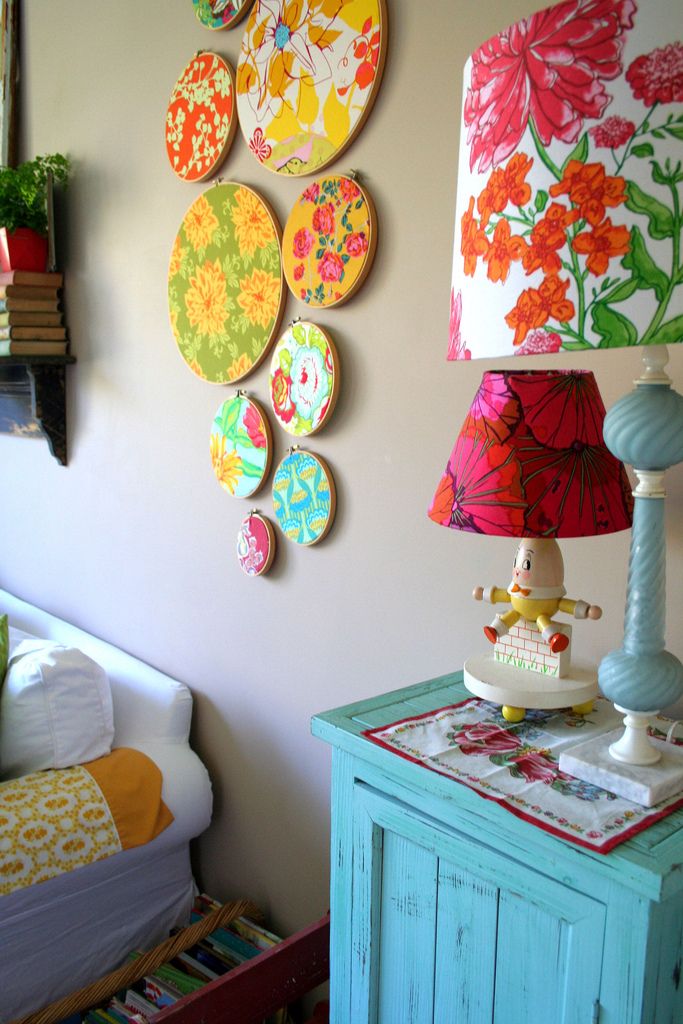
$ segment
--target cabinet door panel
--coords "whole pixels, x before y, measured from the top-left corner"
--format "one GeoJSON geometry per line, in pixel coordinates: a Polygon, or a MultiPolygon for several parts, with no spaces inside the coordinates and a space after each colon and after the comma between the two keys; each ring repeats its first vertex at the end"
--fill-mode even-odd
{"type": "Polygon", "coordinates": [[[399,1024],[420,1024],[433,1019],[433,987],[425,984],[425,977],[434,963],[437,884],[437,858],[409,840],[392,832],[384,831],[380,912],[381,918],[380,931],[378,991],[378,1020],[399,1024]]]}
{"type": "Polygon", "coordinates": [[[571,908],[565,906],[568,894],[564,888],[538,876],[538,891],[543,893],[542,903],[515,892],[501,890],[499,894],[494,1024],[516,1024],[520,1021],[541,1020],[573,1024],[584,1024],[592,1019],[593,1003],[599,992],[605,917],[604,906],[578,893],[571,894],[571,908]]]}
{"type": "Polygon", "coordinates": [[[352,927],[352,1024],[458,1024],[521,1024],[536,1020],[557,1024],[587,1024],[599,995],[606,907],[515,861],[499,856],[495,869],[482,845],[361,784],[356,787],[354,839],[354,881],[352,927]]]}
{"type": "Polygon", "coordinates": [[[434,983],[435,995],[434,1024],[479,1024],[490,1019],[494,996],[498,894],[497,888],[445,860],[439,860],[436,967],[434,983]]]}

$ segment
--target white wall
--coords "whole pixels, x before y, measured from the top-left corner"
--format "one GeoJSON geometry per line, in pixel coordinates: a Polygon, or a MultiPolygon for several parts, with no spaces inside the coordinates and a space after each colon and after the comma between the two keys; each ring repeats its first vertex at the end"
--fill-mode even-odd
{"type": "MultiPolygon", "coordinates": [[[[341,397],[330,425],[309,443],[332,467],[338,490],[338,516],[329,537],[316,548],[298,550],[281,538],[276,564],[267,578],[246,579],[233,555],[238,524],[251,503],[232,499],[216,484],[207,447],[211,420],[227,391],[196,379],[178,355],[167,320],[166,277],[170,248],[184,212],[204,186],[180,183],[167,165],[163,128],[169,92],[193,52],[211,47],[236,63],[242,30],[211,34],[196,21],[190,0],[120,0],[115,4],[23,0],[22,155],[63,151],[74,160],[74,177],[59,223],[67,315],[77,364],[69,374],[69,467],[59,468],[43,442],[0,437],[2,555],[0,584],[187,681],[196,694],[195,744],[212,772],[216,794],[216,820],[199,845],[200,883],[218,896],[251,895],[287,930],[303,924],[326,910],[329,750],[309,735],[313,713],[456,669],[470,651],[483,649],[485,610],[469,598],[473,584],[505,583],[514,544],[437,529],[425,513],[485,364],[446,364],[457,137],[463,59],[478,43],[530,9],[526,0],[432,0],[427,4],[390,0],[390,50],[380,94],[362,133],[333,170],[359,169],[379,208],[380,234],[376,263],[363,289],[346,305],[317,316],[338,342],[343,372],[341,397]]],[[[621,642],[628,535],[565,542],[568,592],[604,605],[604,620],[577,626],[584,657],[596,660],[621,642]]],[[[221,174],[262,191],[283,223],[303,184],[261,169],[238,136],[221,174]]],[[[680,468],[669,473],[669,647],[680,657],[683,477],[680,468]]],[[[630,387],[640,361],[628,350],[618,366],[601,354],[591,361],[608,407],[630,387]]],[[[267,361],[243,385],[267,406],[267,361]]],[[[683,387],[683,346],[672,354],[669,371],[683,387]]],[[[306,308],[290,297],[285,316],[306,315],[306,308]]],[[[276,427],[276,460],[290,442],[276,427]]],[[[255,503],[272,516],[267,488],[255,503]]],[[[580,357],[565,357],[562,366],[579,367],[580,357]]]]}

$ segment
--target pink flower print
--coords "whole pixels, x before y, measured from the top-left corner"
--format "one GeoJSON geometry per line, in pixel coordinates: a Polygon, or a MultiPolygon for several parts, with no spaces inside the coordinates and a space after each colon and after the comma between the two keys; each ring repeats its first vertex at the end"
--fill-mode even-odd
{"type": "Polygon", "coordinates": [[[346,240],[346,250],[349,255],[353,257],[359,257],[366,253],[368,248],[368,243],[367,238],[364,232],[354,232],[349,235],[346,240]]]}
{"type": "Polygon", "coordinates": [[[255,448],[266,448],[266,440],[262,418],[253,405],[249,405],[245,411],[244,420],[244,424],[248,435],[255,448]]]}
{"type": "Polygon", "coordinates": [[[339,281],[344,269],[344,265],[340,257],[336,252],[326,251],[322,258],[317,265],[317,271],[322,281],[330,283],[339,281]]]}
{"type": "Polygon", "coordinates": [[[294,280],[297,281],[301,280],[303,277],[305,272],[305,268],[303,263],[299,263],[294,267],[293,274],[294,280]]]}
{"type": "Polygon", "coordinates": [[[541,753],[534,751],[528,751],[514,758],[511,768],[518,769],[513,774],[521,774],[528,782],[540,781],[547,785],[555,781],[559,774],[557,765],[541,753]]]}
{"type": "Polygon", "coordinates": [[[523,495],[519,460],[510,446],[493,444],[480,433],[468,434],[462,433],[458,438],[429,510],[428,516],[441,525],[477,533],[504,536],[521,536],[524,525],[524,511],[526,504],[523,495]]]}
{"type": "Polygon", "coordinates": [[[357,184],[351,179],[345,177],[341,177],[339,187],[340,194],[344,202],[349,203],[354,201],[360,194],[360,190],[357,184]]]}
{"type": "Polygon", "coordinates": [[[464,727],[461,731],[451,735],[449,739],[457,745],[462,753],[466,755],[473,755],[503,753],[509,753],[518,749],[521,745],[519,738],[507,730],[493,723],[475,723],[464,727]]]}
{"type": "Polygon", "coordinates": [[[508,386],[506,373],[493,371],[484,375],[469,411],[467,428],[469,432],[478,432],[489,440],[502,444],[510,437],[519,421],[519,402],[508,386]]]}
{"type": "Polygon", "coordinates": [[[516,150],[530,119],[545,147],[555,138],[567,143],[576,142],[583,128],[585,118],[599,118],[611,99],[603,83],[620,76],[624,29],[632,27],[636,5],[634,0],[568,0],[523,19],[480,47],[472,57],[471,83],[466,95],[464,113],[470,147],[470,170],[477,164],[481,173],[498,164],[516,150]]]}
{"type": "Polygon", "coordinates": [[[534,329],[528,334],[526,339],[522,345],[515,350],[515,355],[529,355],[553,353],[560,351],[562,342],[561,338],[557,333],[540,329],[534,329]]]}
{"type": "Polygon", "coordinates": [[[301,200],[315,203],[319,197],[320,188],[318,183],[314,182],[304,190],[301,196],[301,200]]]}
{"type": "Polygon", "coordinates": [[[454,288],[452,288],[450,302],[449,341],[447,356],[447,360],[466,359],[471,359],[471,353],[463,341],[461,334],[462,300],[461,292],[459,289],[456,296],[454,288]]]}
{"type": "Polygon", "coordinates": [[[327,203],[317,207],[313,215],[312,221],[312,225],[315,231],[322,235],[332,235],[335,229],[335,208],[332,203],[327,203]]]}
{"type": "Polygon", "coordinates": [[[676,42],[652,51],[646,55],[640,56],[633,61],[626,72],[626,77],[636,99],[642,99],[648,107],[656,103],[670,103],[683,100],[683,43],[676,42]]]}
{"type": "Polygon", "coordinates": [[[292,252],[296,259],[304,259],[310,252],[315,242],[315,236],[305,228],[301,228],[295,234],[293,240],[292,252]]]}
{"type": "Polygon", "coordinates": [[[612,115],[596,126],[588,130],[596,146],[602,148],[616,149],[626,144],[635,133],[636,127],[633,122],[617,115],[612,115]]]}
{"type": "Polygon", "coordinates": [[[262,129],[258,126],[254,131],[249,142],[249,148],[257,158],[262,163],[270,157],[272,153],[272,147],[265,141],[265,137],[262,129]]]}

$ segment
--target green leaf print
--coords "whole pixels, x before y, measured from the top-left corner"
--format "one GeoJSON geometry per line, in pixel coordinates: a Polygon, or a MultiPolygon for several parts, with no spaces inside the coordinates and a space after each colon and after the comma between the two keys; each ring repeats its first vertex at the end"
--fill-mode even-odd
{"type": "Polygon", "coordinates": [[[648,339],[648,344],[672,344],[680,341],[683,334],[683,315],[680,315],[660,326],[654,334],[648,339]]]}
{"type": "Polygon", "coordinates": [[[624,347],[637,344],[637,332],[633,324],[621,314],[610,308],[602,302],[598,302],[591,309],[594,330],[601,338],[598,348],[624,347]]]}
{"type": "Polygon", "coordinates": [[[664,299],[669,283],[669,278],[656,264],[647,250],[645,241],[638,227],[634,226],[631,232],[631,248],[622,261],[622,266],[631,271],[637,287],[642,290],[654,290],[657,298],[660,302],[664,299]]]}
{"type": "Polygon", "coordinates": [[[660,240],[674,235],[674,223],[672,215],[668,208],[653,197],[643,192],[635,182],[627,181],[627,196],[626,207],[633,212],[647,216],[649,221],[648,230],[650,237],[660,240]]]}

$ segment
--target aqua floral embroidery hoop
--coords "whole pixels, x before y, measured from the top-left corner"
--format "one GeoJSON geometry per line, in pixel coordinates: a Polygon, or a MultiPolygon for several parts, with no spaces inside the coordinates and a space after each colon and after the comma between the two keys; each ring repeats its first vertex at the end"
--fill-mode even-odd
{"type": "Polygon", "coordinates": [[[214,418],[210,438],[211,461],[215,476],[222,488],[235,497],[248,497],[257,492],[267,477],[272,459],[272,433],[265,412],[257,402],[247,397],[244,392],[238,391],[237,395],[224,401],[218,409],[214,418]]]}
{"type": "Polygon", "coordinates": [[[281,462],[275,473],[273,487],[273,504],[278,525],[287,539],[302,546],[311,546],[324,539],[332,524],[336,509],[336,490],[330,469],[321,457],[294,447],[281,462]]]}
{"type": "Polygon", "coordinates": [[[272,354],[269,381],[270,402],[277,421],[286,432],[295,436],[309,436],[319,431],[329,420],[336,404],[340,384],[339,361],[336,348],[329,334],[322,327],[307,321],[298,321],[289,325],[277,342],[272,354]]]}
{"type": "Polygon", "coordinates": [[[197,197],[186,213],[174,243],[169,268],[168,296],[171,326],[181,355],[192,371],[204,380],[219,384],[239,381],[253,371],[265,357],[278,330],[286,299],[280,244],[281,232],[275,215],[268,204],[256,191],[236,182],[215,184],[197,197]]]}

